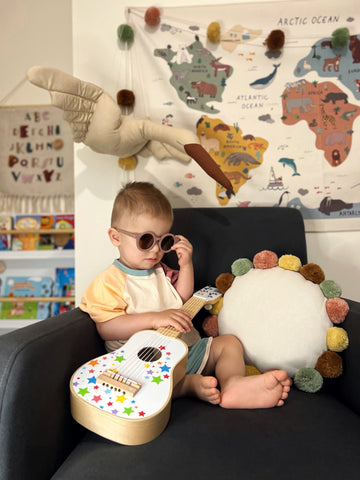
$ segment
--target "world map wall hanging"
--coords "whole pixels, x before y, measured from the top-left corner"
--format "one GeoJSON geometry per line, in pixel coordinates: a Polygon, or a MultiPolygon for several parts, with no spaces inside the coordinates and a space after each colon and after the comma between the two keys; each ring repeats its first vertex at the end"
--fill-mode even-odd
{"type": "Polygon", "coordinates": [[[144,17],[147,7],[130,7],[127,12],[127,22],[134,30],[134,42],[129,50],[132,88],[136,94],[134,116],[147,117],[165,125],[186,128],[195,131],[201,143],[231,181],[234,188],[234,196],[208,178],[194,162],[187,164],[171,161],[160,162],[150,158],[138,164],[139,176],[164,185],[170,190],[173,206],[221,206],[225,207],[288,206],[302,210],[307,230],[323,230],[358,229],[360,225],[360,132],[359,127],[360,105],[360,25],[359,10],[353,1],[346,0],[342,2],[316,0],[314,1],[252,3],[185,7],[162,7],[160,23],[155,28],[145,24],[144,17]],[[274,29],[283,32],[285,40],[282,48],[275,51],[267,47],[268,36],[274,29]],[[209,23],[218,21],[221,29],[219,41],[215,43],[208,40],[207,31],[209,23]],[[342,47],[334,43],[336,29],[348,29],[348,37],[342,47]]]}

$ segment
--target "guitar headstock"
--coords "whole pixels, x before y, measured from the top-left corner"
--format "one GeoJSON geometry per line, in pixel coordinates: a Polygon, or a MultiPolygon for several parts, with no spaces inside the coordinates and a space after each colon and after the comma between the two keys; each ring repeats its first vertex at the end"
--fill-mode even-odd
{"type": "Polygon", "coordinates": [[[205,303],[210,305],[214,304],[220,299],[222,295],[216,287],[207,286],[193,294],[194,297],[199,298],[207,302],[205,303]]]}

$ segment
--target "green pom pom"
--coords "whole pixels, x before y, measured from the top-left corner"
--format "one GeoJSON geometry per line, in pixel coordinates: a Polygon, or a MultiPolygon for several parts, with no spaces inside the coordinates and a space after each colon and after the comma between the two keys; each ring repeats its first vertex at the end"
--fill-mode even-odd
{"type": "Polygon", "coordinates": [[[324,281],[320,283],[320,288],[323,294],[326,298],[329,298],[340,297],[342,293],[341,287],[335,282],[331,280],[324,280],[324,281]]]}
{"type": "Polygon", "coordinates": [[[130,26],[126,24],[120,24],[117,30],[117,34],[120,41],[126,43],[130,43],[133,41],[134,37],[134,32],[131,26],[130,26]]]}
{"type": "Polygon", "coordinates": [[[299,390],[309,393],[314,393],[320,390],[323,384],[323,378],[319,372],[312,368],[303,367],[295,375],[294,379],[294,383],[299,390]]]}
{"type": "Polygon", "coordinates": [[[346,46],[349,40],[349,29],[345,27],[346,28],[339,28],[334,31],[332,35],[332,48],[342,48],[346,46]]]}
{"type": "Polygon", "coordinates": [[[250,270],[253,268],[253,264],[249,259],[245,258],[241,258],[234,261],[231,266],[231,270],[233,275],[237,276],[241,276],[245,274],[250,270]]]}

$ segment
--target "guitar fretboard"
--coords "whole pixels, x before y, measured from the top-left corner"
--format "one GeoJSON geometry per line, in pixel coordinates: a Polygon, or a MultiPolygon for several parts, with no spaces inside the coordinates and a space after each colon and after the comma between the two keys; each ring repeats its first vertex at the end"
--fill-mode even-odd
{"type": "MultiPolygon", "coordinates": [[[[193,296],[180,308],[190,314],[192,319],[207,302],[206,299],[193,296]]],[[[181,333],[173,327],[169,326],[167,327],[162,327],[156,331],[160,332],[159,333],[172,338],[177,338],[181,333]]]]}

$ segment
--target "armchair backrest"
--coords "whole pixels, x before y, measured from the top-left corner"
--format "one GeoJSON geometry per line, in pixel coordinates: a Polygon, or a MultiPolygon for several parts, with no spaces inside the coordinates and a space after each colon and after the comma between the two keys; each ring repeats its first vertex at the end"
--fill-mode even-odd
{"type": "MultiPolygon", "coordinates": [[[[303,218],[299,210],[283,207],[252,207],[248,208],[180,208],[174,210],[174,223],[172,233],[182,234],[190,240],[194,248],[193,258],[195,273],[195,288],[197,289],[209,284],[213,285],[218,275],[222,273],[231,271],[231,265],[237,258],[247,258],[251,260],[256,253],[262,250],[273,250],[279,257],[284,254],[291,254],[300,258],[303,265],[307,263],[306,243],[303,218]]],[[[172,252],[167,254],[164,260],[169,266],[177,267],[176,255],[172,252]]]]}

